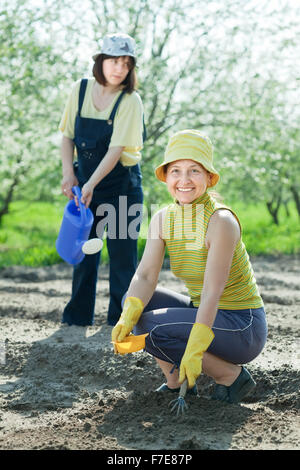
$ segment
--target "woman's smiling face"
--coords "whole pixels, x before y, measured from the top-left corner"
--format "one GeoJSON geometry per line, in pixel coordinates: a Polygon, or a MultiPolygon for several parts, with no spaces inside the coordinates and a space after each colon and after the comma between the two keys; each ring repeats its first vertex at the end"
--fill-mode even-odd
{"type": "Polygon", "coordinates": [[[166,177],[166,182],[168,190],[173,197],[177,199],[180,205],[193,203],[192,202],[196,199],[204,194],[206,190],[210,185],[210,174],[202,165],[192,160],[178,160],[169,164],[167,168],[166,177]]]}

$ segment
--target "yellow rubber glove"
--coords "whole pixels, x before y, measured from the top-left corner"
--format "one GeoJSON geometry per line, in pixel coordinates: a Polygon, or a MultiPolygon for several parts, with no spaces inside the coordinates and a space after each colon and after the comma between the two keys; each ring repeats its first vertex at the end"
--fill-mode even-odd
{"type": "Polygon", "coordinates": [[[194,387],[197,377],[202,373],[202,362],[203,354],[207,349],[213,340],[215,336],[211,328],[204,324],[199,323],[195,323],[192,328],[190,334],[185,351],[180,364],[179,381],[181,384],[187,377],[189,388],[194,387]]]}
{"type": "Polygon", "coordinates": [[[135,297],[127,297],[125,300],[122,313],[119,320],[112,330],[112,342],[122,342],[126,336],[130,333],[138,321],[144,309],[144,304],[139,298],[135,297]]]}

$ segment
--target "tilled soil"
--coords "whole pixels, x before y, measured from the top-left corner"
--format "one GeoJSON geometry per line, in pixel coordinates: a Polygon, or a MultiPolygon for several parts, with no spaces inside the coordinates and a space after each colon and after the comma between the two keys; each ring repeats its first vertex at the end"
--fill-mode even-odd
{"type": "MultiPolygon", "coordinates": [[[[178,417],[170,413],[169,402],[175,397],[169,393],[157,395],[154,391],[164,380],[152,357],[143,352],[122,356],[114,356],[110,342],[111,328],[105,323],[108,300],[108,269],[102,267],[99,278],[95,322],[93,327],[61,327],[60,322],[63,308],[69,298],[71,287],[71,268],[64,264],[38,269],[19,267],[8,268],[0,270],[0,449],[26,449],[128,450],[261,449],[299,449],[300,435],[299,405],[300,363],[299,338],[300,310],[300,263],[297,257],[282,257],[277,259],[257,258],[252,260],[258,283],[265,303],[269,327],[268,342],[262,354],[247,366],[257,383],[256,390],[240,405],[221,404],[210,400],[212,380],[203,375],[198,379],[199,396],[187,398],[188,409],[184,415],[178,417]]],[[[167,270],[162,270],[159,283],[184,294],[184,286],[167,270]]]]}

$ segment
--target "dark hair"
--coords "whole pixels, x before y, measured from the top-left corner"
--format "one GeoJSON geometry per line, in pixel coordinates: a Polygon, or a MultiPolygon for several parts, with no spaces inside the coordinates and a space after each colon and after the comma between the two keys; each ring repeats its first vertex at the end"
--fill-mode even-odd
{"type": "MultiPolygon", "coordinates": [[[[131,67],[126,77],[122,83],[124,91],[128,93],[132,93],[137,87],[137,79],[135,67],[136,63],[134,58],[128,55],[131,67]]],[[[104,60],[112,58],[117,58],[119,57],[103,54],[99,54],[95,61],[93,68],[93,75],[98,83],[104,86],[107,84],[106,80],[103,73],[103,69],[102,65],[104,60]]]]}

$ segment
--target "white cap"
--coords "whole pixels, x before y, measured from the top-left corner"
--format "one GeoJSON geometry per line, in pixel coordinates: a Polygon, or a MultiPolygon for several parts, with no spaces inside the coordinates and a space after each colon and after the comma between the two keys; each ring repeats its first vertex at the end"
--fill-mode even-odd
{"type": "Polygon", "coordinates": [[[136,44],[134,39],[130,36],[126,34],[122,33],[118,33],[114,34],[111,34],[104,37],[101,50],[101,51],[92,57],[95,61],[100,54],[104,54],[118,57],[121,56],[130,56],[135,58],[135,52],[136,44]]]}

